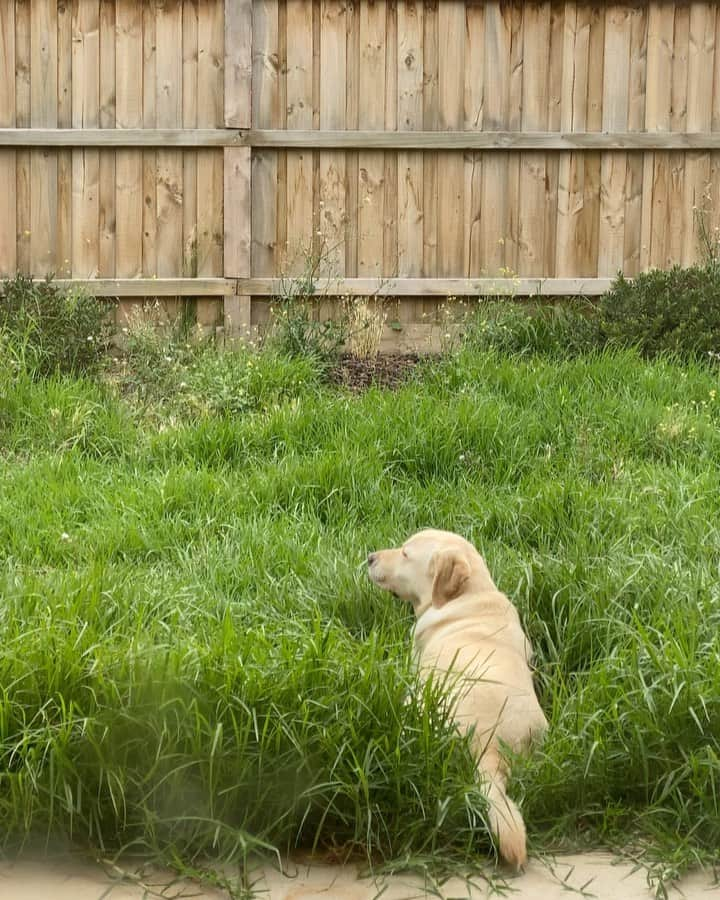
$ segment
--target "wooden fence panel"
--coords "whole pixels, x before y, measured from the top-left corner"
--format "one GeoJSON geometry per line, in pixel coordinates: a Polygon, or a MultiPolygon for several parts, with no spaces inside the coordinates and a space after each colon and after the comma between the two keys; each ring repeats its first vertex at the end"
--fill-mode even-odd
{"type": "MultiPolygon", "coordinates": [[[[508,273],[565,286],[700,258],[698,215],[706,206],[709,229],[720,223],[720,149],[708,139],[720,132],[720,14],[709,0],[592,3],[580,0],[5,0],[0,5],[0,129],[31,129],[29,145],[0,137],[0,275],[20,270],[90,279],[122,279],[156,279],[170,291],[180,277],[193,279],[223,296],[239,282],[234,321],[249,322],[249,281],[302,271],[307,253],[323,254],[322,277],[426,280],[433,297],[443,284],[470,285],[508,273]],[[329,132],[364,136],[354,147],[331,142],[329,132]],[[497,136],[497,142],[462,147],[462,135],[497,136]],[[131,136],[123,147],[101,136],[124,131],[131,136]],[[376,141],[386,134],[408,139],[402,147],[376,141]],[[616,141],[593,146],[587,134],[616,141]],[[72,131],[99,139],[73,142],[72,131]],[[628,147],[628,134],[643,139],[628,147]]],[[[412,315],[432,311],[421,301],[412,315]]]]}
{"type": "MultiPolygon", "coordinates": [[[[0,127],[77,129],[214,128],[224,127],[224,13],[222,0],[74,0],[4,0],[0,5],[0,127]]],[[[0,200],[0,274],[8,275],[19,269],[40,276],[50,272],[79,279],[145,277],[223,276],[223,148],[204,149],[47,147],[0,150],[0,175],[4,188],[0,200]]]]}
{"type": "MultiPolygon", "coordinates": [[[[699,101],[713,97],[716,15],[712,4],[546,2],[542,3],[460,0],[367,0],[358,6],[315,0],[317,27],[311,31],[307,0],[286,0],[286,15],[279,19],[275,0],[255,0],[255,41],[266,42],[265,19],[273,17],[273,53],[291,47],[276,65],[256,64],[253,82],[254,126],[276,129],[278,117],[264,112],[283,72],[298,73],[298,45],[319,63],[319,129],[328,130],[559,132],[601,133],[710,131],[711,103],[699,101]],[[349,115],[357,85],[357,120],[349,115]]],[[[691,206],[711,185],[710,151],[538,151],[379,150],[359,149],[356,198],[353,150],[319,150],[319,178],[297,177],[297,157],[283,169],[283,151],[254,150],[253,176],[253,273],[261,276],[299,270],[299,262],[268,250],[296,235],[309,235],[316,216],[324,239],[339,250],[330,267],[338,276],[477,277],[512,271],[523,277],[598,277],[699,257],[691,206]]],[[[289,95],[285,128],[309,130],[310,116],[299,116],[289,95]]],[[[256,49],[256,62],[269,56],[262,46],[256,49]]]]}

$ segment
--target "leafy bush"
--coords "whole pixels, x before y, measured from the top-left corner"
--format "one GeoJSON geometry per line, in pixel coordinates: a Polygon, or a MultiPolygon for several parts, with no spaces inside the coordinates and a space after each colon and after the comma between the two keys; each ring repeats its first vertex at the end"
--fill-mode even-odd
{"type": "Polygon", "coordinates": [[[720,350],[720,265],[711,264],[684,268],[676,266],[669,270],[655,270],[638,275],[630,282],[620,273],[608,292],[602,297],[599,308],[601,329],[607,341],[620,346],[635,346],[644,354],[650,356],[663,352],[671,352],[687,357],[700,357],[719,354],[720,350]]]}
{"type": "Polygon", "coordinates": [[[524,306],[506,301],[481,302],[476,313],[466,323],[463,345],[484,350],[490,349],[509,354],[535,353],[557,358],[573,357],[601,346],[602,338],[593,309],[589,304],[582,305],[578,302],[561,306],[540,307],[530,311],[524,306]]]}
{"type": "Polygon", "coordinates": [[[49,279],[37,283],[27,276],[19,274],[4,282],[0,302],[0,335],[4,348],[4,356],[14,362],[15,366],[41,377],[56,373],[78,374],[96,371],[107,345],[110,334],[107,303],[99,301],[81,289],[64,290],[49,279]]]}

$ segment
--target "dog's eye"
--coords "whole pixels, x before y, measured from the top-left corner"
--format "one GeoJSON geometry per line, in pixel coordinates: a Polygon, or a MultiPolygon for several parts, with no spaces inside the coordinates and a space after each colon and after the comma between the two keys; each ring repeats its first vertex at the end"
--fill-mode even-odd
{"type": "Polygon", "coordinates": [[[402,556],[406,559],[408,559],[408,555],[404,548],[403,550],[402,548],[402,556]]]}

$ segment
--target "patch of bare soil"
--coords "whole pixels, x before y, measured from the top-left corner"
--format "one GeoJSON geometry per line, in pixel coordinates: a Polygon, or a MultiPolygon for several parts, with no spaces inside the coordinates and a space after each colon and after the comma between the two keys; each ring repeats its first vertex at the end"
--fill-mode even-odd
{"type": "Polygon", "coordinates": [[[373,386],[384,388],[394,389],[406,382],[420,362],[427,357],[416,353],[390,353],[378,355],[374,358],[360,358],[350,354],[343,354],[330,371],[330,380],[335,384],[349,389],[354,392],[361,392],[373,386]]]}

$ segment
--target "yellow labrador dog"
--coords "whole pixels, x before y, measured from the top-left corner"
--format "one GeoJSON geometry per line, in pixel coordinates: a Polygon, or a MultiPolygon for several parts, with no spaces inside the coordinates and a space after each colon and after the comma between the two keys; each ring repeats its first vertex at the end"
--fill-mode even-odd
{"type": "Polygon", "coordinates": [[[482,557],[471,543],[458,535],[440,530],[424,530],[412,536],[399,548],[381,550],[368,555],[369,577],[379,586],[412,603],[417,619],[414,632],[414,651],[421,676],[427,677],[434,672],[449,673],[455,721],[464,732],[474,727],[471,743],[488,803],[488,815],[502,858],[519,869],[527,860],[525,826],[519,810],[505,792],[509,769],[500,749],[503,742],[516,752],[527,750],[533,741],[542,737],[548,724],[536,697],[530,667],[532,648],[523,630],[515,607],[496,587],[482,557]]]}

